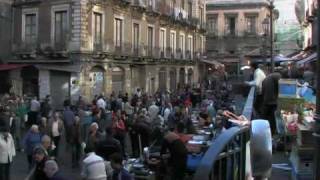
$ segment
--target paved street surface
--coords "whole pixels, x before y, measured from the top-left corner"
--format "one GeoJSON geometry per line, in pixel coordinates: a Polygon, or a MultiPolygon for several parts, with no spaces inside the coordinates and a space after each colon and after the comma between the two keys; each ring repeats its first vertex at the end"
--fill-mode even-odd
{"type": "MultiPolygon", "coordinates": [[[[271,180],[291,180],[291,175],[290,177],[291,171],[287,171],[280,169],[274,168],[273,167],[272,172],[271,180]]],[[[273,155],[273,164],[287,163],[289,164],[288,156],[286,156],[284,152],[275,152],[273,155]]]]}
{"type": "MultiPolygon", "coordinates": [[[[58,161],[61,171],[68,177],[72,180],[80,180],[80,174],[81,170],[79,168],[75,169],[71,169],[71,149],[70,151],[66,150],[65,141],[63,137],[61,140],[61,146],[59,152],[59,156],[58,161]]],[[[26,154],[22,152],[17,152],[17,155],[14,160],[11,171],[11,176],[12,180],[24,180],[28,173],[28,166],[26,154]]]]}

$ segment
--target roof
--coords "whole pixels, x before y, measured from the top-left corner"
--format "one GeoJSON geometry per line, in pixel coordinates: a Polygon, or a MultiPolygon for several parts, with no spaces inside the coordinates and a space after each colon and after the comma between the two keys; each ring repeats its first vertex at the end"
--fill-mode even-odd
{"type": "Polygon", "coordinates": [[[265,5],[269,4],[267,0],[207,0],[207,6],[224,6],[241,5],[265,5]]]}

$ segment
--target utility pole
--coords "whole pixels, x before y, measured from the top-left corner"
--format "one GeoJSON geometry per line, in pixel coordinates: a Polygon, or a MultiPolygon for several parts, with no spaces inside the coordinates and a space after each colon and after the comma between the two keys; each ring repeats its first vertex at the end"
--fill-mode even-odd
{"type": "Polygon", "coordinates": [[[314,162],[313,179],[316,180],[320,180],[320,170],[319,172],[320,164],[320,117],[320,70],[320,0],[317,0],[318,4],[317,11],[317,56],[317,68],[316,76],[317,80],[316,87],[317,85],[316,92],[316,113],[314,117],[315,121],[314,133],[313,133],[315,140],[315,144],[314,151],[315,155],[314,158],[314,162]]]}

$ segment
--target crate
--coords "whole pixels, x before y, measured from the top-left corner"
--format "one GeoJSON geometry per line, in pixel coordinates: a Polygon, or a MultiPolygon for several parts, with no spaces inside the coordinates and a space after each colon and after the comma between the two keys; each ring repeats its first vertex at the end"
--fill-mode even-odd
{"type": "Polygon", "coordinates": [[[297,173],[294,169],[293,167],[293,170],[291,172],[291,180],[313,180],[313,174],[311,173],[297,173]]]}
{"type": "Polygon", "coordinates": [[[308,154],[303,155],[303,151],[300,150],[302,149],[298,149],[297,146],[293,146],[291,151],[289,160],[290,160],[292,167],[292,171],[295,171],[296,174],[312,174],[313,170],[313,159],[312,152],[308,152],[312,154],[306,155],[308,154]]]}
{"type": "Polygon", "coordinates": [[[304,125],[300,124],[298,124],[297,141],[299,146],[312,147],[314,144],[313,131],[304,125]]]}

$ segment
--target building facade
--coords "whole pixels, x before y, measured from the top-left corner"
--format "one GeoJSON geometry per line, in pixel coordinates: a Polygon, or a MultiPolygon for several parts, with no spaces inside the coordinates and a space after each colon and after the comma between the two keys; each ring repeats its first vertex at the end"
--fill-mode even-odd
{"type": "Polygon", "coordinates": [[[279,17],[275,23],[275,39],[276,53],[281,54],[285,56],[292,54],[301,50],[303,42],[303,38],[302,40],[303,34],[303,29],[301,25],[300,25],[297,17],[295,13],[295,7],[296,1],[290,0],[278,0],[273,3],[275,3],[275,7],[280,13],[279,17]]]}
{"type": "Polygon", "coordinates": [[[269,15],[268,3],[264,0],[239,0],[235,1],[223,0],[207,0],[207,22],[208,26],[207,33],[207,55],[208,59],[217,61],[224,64],[226,69],[229,74],[238,76],[240,73],[240,65],[247,65],[248,61],[256,60],[258,59],[262,60],[270,54],[270,50],[268,50],[270,46],[270,42],[266,28],[263,27],[263,21],[270,16],[269,15]]]}
{"type": "Polygon", "coordinates": [[[61,107],[64,98],[68,97],[74,100],[81,95],[89,99],[98,94],[106,94],[124,92],[132,93],[138,88],[150,93],[154,93],[158,90],[174,90],[187,84],[192,85],[198,81],[198,73],[196,65],[201,58],[205,50],[205,33],[206,9],[204,0],[18,0],[13,4],[14,12],[12,47],[12,57],[7,59],[6,63],[23,64],[22,68],[11,70],[10,75],[14,77],[12,83],[17,94],[39,95],[40,99],[50,93],[52,97],[54,106],[61,107]]]}

